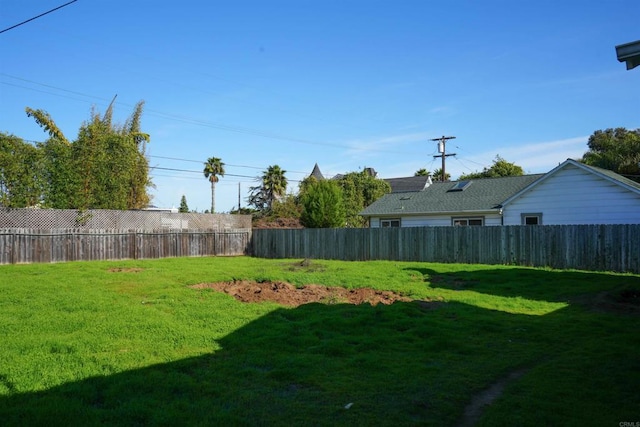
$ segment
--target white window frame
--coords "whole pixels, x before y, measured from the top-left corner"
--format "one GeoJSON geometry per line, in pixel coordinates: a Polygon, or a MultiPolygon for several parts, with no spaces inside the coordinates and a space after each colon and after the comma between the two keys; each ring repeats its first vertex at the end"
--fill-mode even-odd
{"type": "Polygon", "coordinates": [[[380,228],[386,228],[401,227],[401,219],[399,218],[381,218],[380,221],[380,228]]]}
{"type": "Polygon", "coordinates": [[[542,225],[542,213],[521,213],[521,224],[524,225],[542,225]],[[537,222],[536,224],[528,224],[526,220],[530,218],[536,218],[537,222]]]}
{"type": "Polygon", "coordinates": [[[485,222],[483,217],[452,217],[452,226],[484,226],[485,222]],[[474,222],[480,222],[471,224],[472,220],[474,222]]]}

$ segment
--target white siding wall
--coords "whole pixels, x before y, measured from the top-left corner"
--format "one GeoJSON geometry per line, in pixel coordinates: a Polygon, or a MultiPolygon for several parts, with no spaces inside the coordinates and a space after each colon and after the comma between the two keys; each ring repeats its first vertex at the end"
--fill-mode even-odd
{"type": "MultiPolygon", "coordinates": [[[[501,216],[496,213],[490,213],[486,214],[467,214],[445,215],[413,216],[395,217],[401,219],[401,227],[411,227],[434,226],[452,226],[452,217],[467,217],[471,218],[484,217],[484,225],[501,225],[502,223],[501,216]]],[[[369,225],[373,228],[378,228],[380,224],[380,217],[372,217],[369,225]]]]}
{"type": "Polygon", "coordinates": [[[632,192],[612,182],[572,165],[567,165],[552,176],[506,206],[503,213],[505,225],[516,225],[521,224],[521,213],[542,213],[542,225],[594,224],[633,224],[640,223],[640,195],[632,192]]]}

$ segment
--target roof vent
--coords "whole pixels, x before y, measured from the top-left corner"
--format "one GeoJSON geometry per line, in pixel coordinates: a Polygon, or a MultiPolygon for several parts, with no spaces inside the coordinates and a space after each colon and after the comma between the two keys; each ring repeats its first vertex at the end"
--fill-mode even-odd
{"type": "Polygon", "coordinates": [[[459,181],[455,183],[453,187],[452,187],[447,191],[450,192],[463,191],[471,185],[472,181],[468,180],[466,181],[459,181]]]}

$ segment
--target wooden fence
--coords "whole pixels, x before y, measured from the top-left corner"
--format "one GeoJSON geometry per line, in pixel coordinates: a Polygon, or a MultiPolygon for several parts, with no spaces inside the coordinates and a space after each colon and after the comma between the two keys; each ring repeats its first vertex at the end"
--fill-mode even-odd
{"type": "Polygon", "coordinates": [[[257,229],[253,231],[251,252],[253,256],[267,258],[298,258],[333,259],[359,261],[370,260],[387,260],[456,263],[505,264],[528,266],[542,266],[561,269],[575,269],[640,273],[640,224],[628,225],[515,226],[377,228],[371,229],[257,229]]]}
{"type": "Polygon", "coordinates": [[[174,257],[225,255],[245,255],[251,239],[251,229],[227,230],[220,231],[210,230],[190,231],[182,230],[175,231],[167,230],[153,231],[131,230],[90,230],[64,229],[0,229],[0,264],[25,263],[44,263],[70,261],[94,260],[145,259],[174,257]]]}
{"type": "Polygon", "coordinates": [[[640,225],[517,226],[457,227],[429,227],[358,229],[294,229],[182,230],[142,231],[138,230],[16,229],[0,229],[0,264],[73,261],[84,260],[148,259],[168,257],[250,255],[265,258],[295,258],[334,259],[351,261],[386,260],[456,263],[504,264],[528,266],[543,266],[561,269],[573,269],[640,273],[640,225]]]}

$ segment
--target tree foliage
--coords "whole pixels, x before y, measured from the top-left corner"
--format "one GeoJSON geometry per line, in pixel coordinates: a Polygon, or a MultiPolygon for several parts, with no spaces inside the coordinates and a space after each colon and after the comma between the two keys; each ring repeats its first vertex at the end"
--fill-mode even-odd
{"type": "Polygon", "coordinates": [[[348,227],[362,227],[366,225],[366,220],[358,214],[361,211],[383,195],[391,191],[391,187],[386,181],[376,178],[365,171],[359,172],[351,172],[340,177],[336,182],[342,188],[345,212],[345,225],[348,227]]]}
{"type": "Polygon", "coordinates": [[[279,200],[285,195],[288,181],[285,175],[286,171],[282,169],[277,165],[272,165],[267,168],[259,179],[261,185],[250,187],[250,194],[248,198],[248,204],[261,212],[270,211],[275,201],[279,200]]]}
{"type": "Polygon", "coordinates": [[[414,173],[414,176],[426,176],[430,175],[430,173],[427,169],[423,168],[419,169],[414,173]]]}
{"type": "Polygon", "coordinates": [[[18,137],[4,133],[0,133],[0,206],[11,207],[18,207],[35,206],[41,202],[43,181],[41,173],[42,166],[40,151],[34,146],[23,141],[18,137]]]}
{"type": "Polygon", "coordinates": [[[179,210],[177,210],[181,213],[187,213],[189,212],[189,208],[187,202],[186,196],[184,195],[182,195],[180,203],[179,210]]]}
{"type": "Polygon", "coordinates": [[[132,115],[122,127],[112,124],[112,104],[103,117],[93,110],[89,121],[81,124],[76,141],[69,141],[47,112],[26,108],[27,115],[33,118],[49,135],[48,139],[34,147],[15,137],[2,136],[2,167],[3,182],[0,196],[4,205],[22,207],[39,204],[45,207],[65,209],[139,209],[148,205],[150,198],[147,189],[152,186],[149,176],[149,169],[145,151],[150,136],[140,131],[140,120],[143,108],[143,101],[136,105],[132,115]],[[19,164],[23,171],[16,170],[19,164]],[[27,169],[33,169],[27,174],[27,169]]]}
{"type": "Polygon", "coordinates": [[[316,181],[310,183],[301,197],[302,210],[301,221],[302,225],[308,228],[331,228],[344,226],[346,217],[345,213],[343,196],[341,187],[334,181],[326,180],[318,181],[314,179],[316,181]]]}
{"type": "Polygon", "coordinates": [[[467,174],[462,174],[459,178],[459,180],[477,179],[486,178],[517,176],[521,176],[525,174],[522,168],[514,163],[509,162],[497,155],[491,167],[487,168],[485,167],[482,172],[475,172],[467,174]]]}
{"type": "Polygon", "coordinates": [[[628,130],[625,128],[610,128],[605,130],[597,130],[590,136],[587,144],[589,149],[583,156],[581,161],[586,164],[614,171],[640,183],[640,129],[632,130],[628,130]]]}
{"type": "Polygon", "coordinates": [[[445,173],[444,179],[442,175],[442,169],[440,168],[438,168],[434,170],[433,175],[433,179],[436,181],[442,181],[440,182],[449,181],[451,177],[452,176],[448,173],[445,173]]]}
{"type": "Polygon", "coordinates": [[[224,165],[220,158],[214,157],[210,157],[204,164],[203,175],[209,180],[211,184],[211,213],[215,213],[215,185],[219,180],[219,176],[224,176],[225,172],[224,165]]]}

